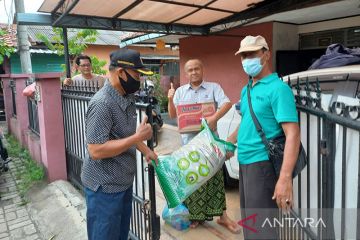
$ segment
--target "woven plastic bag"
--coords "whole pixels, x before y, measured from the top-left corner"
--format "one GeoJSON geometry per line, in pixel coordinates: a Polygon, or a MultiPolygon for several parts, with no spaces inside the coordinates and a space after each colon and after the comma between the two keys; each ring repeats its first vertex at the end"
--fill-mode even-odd
{"type": "Polygon", "coordinates": [[[171,155],[159,156],[158,163],[157,165],[154,164],[158,180],[168,204],[169,208],[173,208],[177,206],[198,189],[212,177],[221,169],[225,160],[226,152],[228,151],[235,152],[235,145],[220,139],[211,131],[204,119],[202,121],[202,130],[187,144],[172,153],[171,155]]]}
{"type": "Polygon", "coordinates": [[[191,223],[189,219],[189,212],[185,205],[181,204],[174,208],[169,209],[167,204],[166,203],[162,213],[162,216],[165,222],[170,225],[174,228],[180,231],[182,231],[188,229],[191,223]]]}

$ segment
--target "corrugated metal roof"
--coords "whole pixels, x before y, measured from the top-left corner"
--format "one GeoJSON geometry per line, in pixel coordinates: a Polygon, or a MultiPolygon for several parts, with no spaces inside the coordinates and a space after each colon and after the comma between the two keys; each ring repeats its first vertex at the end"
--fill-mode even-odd
{"type": "Polygon", "coordinates": [[[179,60],[179,57],[178,56],[166,55],[141,55],[141,58],[144,59],[155,59],[170,60],[179,60]]]}
{"type": "MultiPolygon", "coordinates": [[[[114,45],[118,46],[120,44],[122,37],[130,35],[126,32],[118,31],[116,31],[98,30],[99,35],[97,37],[96,42],[91,44],[98,45],[114,45]]],[[[42,42],[37,36],[39,33],[44,35],[51,39],[55,34],[51,26],[28,26],[28,30],[29,36],[33,42],[42,42]]],[[[68,29],[68,38],[70,38],[74,36],[79,30],[80,29],[68,29]]]]}
{"type": "Polygon", "coordinates": [[[45,49],[30,49],[30,51],[29,49],[30,53],[34,53],[45,54],[56,54],[56,52],[51,50],[45,49]]]}

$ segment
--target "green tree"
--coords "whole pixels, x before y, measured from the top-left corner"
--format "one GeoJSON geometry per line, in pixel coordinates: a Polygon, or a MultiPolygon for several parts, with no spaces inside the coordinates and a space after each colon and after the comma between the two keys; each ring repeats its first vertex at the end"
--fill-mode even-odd
{"type": "Polygon", "coordinates": [[[161,86],[160,80],[161,78],[160,74],[157,74],[157,73],[148,78],[154,83],[154,96],[156,97],[158,101],[160,106],[161,112],[165,112],[167,111],[168,101],[167,95],[165,93],[162,87],[161,86]]]}
{"type": "Polygon", "coordinates": [[[6,35],[8,33],[2,29],[0,29],[0,64],[2,64],[5,58],[6,57],[10,58],[11,54],[15,52],[15,47],[11,46],[8,46],[4,40],[1,37],[6,35]]]}
{"type": "MultiPolygon", "coordinates": [[[[88,44],[95,43],[96,39],[99,34],[97,30],[87,29],[83,29],[77,31],[74,35],[68,38],[68,43],[70,59],[73,60],[77,56],[83,53],[88,46],[88,44]]],[[[38,32],[37,36],[49,49],[56,52],[60,56],[64,55],[63,34],[63,28],[53,28],[54,35],[50,38],[43,34],[39,33],[38,32]]],[[[107,72],[101,68],[106,65],[106,61],[98,59],[96,56],[91,56],[93,72],[97,74],[102,74],[103,76],[107,72]]],[[[66,65],[62,65],[64,69],[66,65]]]]}

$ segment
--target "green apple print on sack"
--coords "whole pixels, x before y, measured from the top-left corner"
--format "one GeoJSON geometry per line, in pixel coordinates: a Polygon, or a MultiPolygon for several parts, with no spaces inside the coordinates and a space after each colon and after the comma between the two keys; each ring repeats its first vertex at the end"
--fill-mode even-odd
{"type": "Polygon", "coordinates": [[[236,147],[233,144],[220,139],[210,130],[205,120],[202,120],[202,130],[187,144],[172,153],[171,155],[159,156],[158,165],[152,164],[154,165],[158,180],[168,204],[169,208],[174,208],[180,204],[195,191],[199,188],[218,172],[222,167],[225,160],[226,151],[234,152],[236,147]]]}

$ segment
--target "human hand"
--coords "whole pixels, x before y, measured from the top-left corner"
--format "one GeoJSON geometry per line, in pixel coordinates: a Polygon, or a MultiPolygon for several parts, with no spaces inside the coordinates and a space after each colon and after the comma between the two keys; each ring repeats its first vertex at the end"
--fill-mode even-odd
{"type": "Polygon", "coordinates": [[[209,127],[212,131],[216,131],[217,127],[217,120],[213,114],[212,116],[208,117],[205,118],[209,127]]]}
{"type": "Polygon", "coordinates": [[[63,82],[63,84],[68,86],[72,85],[73,82],[71,78],[65,78],[63,82]]]}
{"type": "Polygon", "coordinates": [[[234,152],[228,151],[227,151],[225,156],[225,160],[228,160],[234,156],[234,152]]]}
{"type": "Polygon", "coordinates": [[[169,99],[173,99],[175,93],[175,89],[174,88],[173,83],[170,83],[170,88],[168,92],[168,97],[169,99]]]}
{"type": "Polygon", "coordinates": [[[278,206],[278,207],[287,212],[290,210],[293,204],[293,193],[292,178],[290,177],[281,177],[280,175],[279,179],[276,184],[274,193],[272,199],[277,201],[276,202],[278,206]]]}
{"type": "Polygon", "coordinates": [[[153,133],[151,125],[148,123],[147,122],[148,118],[149,117],[145,116],[142,121],[138,127],[136,131],[136,133],[140,141],[143,141],[151,139],[153,133]]]}
{"type": "Polygon", "coordinates": [[[154,160],[157,166],[158,162],[158,158],[157,154],[153,151],[152,152],[149,148],[149,150],[145,155],[145,159],[149,165],[151,162],[151,160],[154,160]]]}

